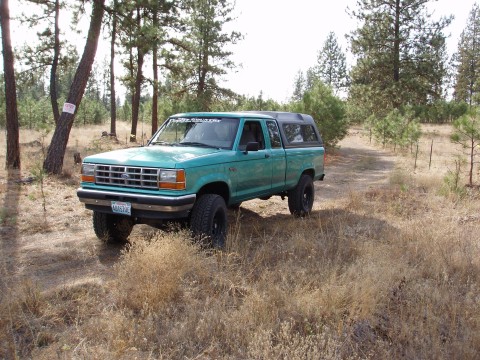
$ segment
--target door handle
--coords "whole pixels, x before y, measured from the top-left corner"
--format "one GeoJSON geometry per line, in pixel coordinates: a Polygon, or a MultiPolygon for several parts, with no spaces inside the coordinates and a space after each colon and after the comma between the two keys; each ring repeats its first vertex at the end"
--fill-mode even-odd
{"type": "Polygon", "coordinates": [[[265,158],[269,158],[270,156],[270,154],[265,154],[265,158]]]}

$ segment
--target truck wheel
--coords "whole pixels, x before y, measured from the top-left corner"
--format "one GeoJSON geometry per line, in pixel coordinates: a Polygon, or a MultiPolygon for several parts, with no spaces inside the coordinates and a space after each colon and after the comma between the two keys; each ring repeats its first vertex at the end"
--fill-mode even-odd
{"type": "Polygon", "coordinates": [[[221,196],[214,194],[204,194],[196,202],[191,214],[190,225],[190,229],[194,237],[198,237],[209,246],[215,248],[224,248],[228,224],[227,215],[227,208],[224,200],[221,196]]]}
{"type": "Polygon", "coordinates": [[[107,243],[126,243],[127,239],[131,232],[134,224],[132,218],[124,216],[102,213],[97,211],[93,211],[93,225],[94,231],[97,237],[103,241],[107,243]]]}
{"type": "Polygon", "coordinates": [[[290,213],[297,217],[303,217],[307,215],[311,212],[313,206],[314,200],[314,186],[313,182],[312,177],[304,173],[300,178],[300,179],[296,187],[288,192],[288,204],[290,213]]]}

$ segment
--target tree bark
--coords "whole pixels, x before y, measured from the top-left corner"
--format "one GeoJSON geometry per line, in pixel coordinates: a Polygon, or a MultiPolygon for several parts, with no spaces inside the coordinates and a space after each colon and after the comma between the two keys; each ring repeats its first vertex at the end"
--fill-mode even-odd
{"type": "Polygon", "coordinates": [[[394,35],[394,52],[393,57],[394,55],[393,70],[393,82],[398,83],[400,79],[400,22],[400,13],[401,9],[400,0],[396,0],[395,9],[394,35]]]}
{"type": "Polygon", "coordinates": [[[14,69],[14,58],[11,44],[9,6],[8,0],[0,0],[0,23],[2,35],[3,60],[4,68],[6,112],[7,142],[6,169],[20,169],[21,162],[20,158],[19,135],[19,127],[17,103],[16,92],[16,85],[14,69]]]}
{"type": "Polygon", "coordinates": [[[56,74],[58,65],[60,49],[60,42],[59,35],[60,37],[59,20],[59,13],[60,7],[59,0],[55,0],[55,6],[54,4],[55,13],[54,20],[55,24],[54,37],[54,52],[50,76],[50,98],[54,120],[57,126],[60,116],[58,104],[57,86],[56,74]]]}
{"type": "Polygon", "coordinates": [[[153,54],[153,88],[152,111],[152,136],[158,128],[158,101],[159,93],[158,70],[158,57],[156,44],[153,49],[154,53],[153,54]]]}
{"type": "Polygon", "coordinates": [[[56,126],[47,155],[43,165],[45,172],[52,174],[60,174],[62,170],[64,157],[69,136],[76,112],[81,102],[95,57],[99,36],[100,36],[105,0],[94,0],[93,3],[90,25],[86,43],[82,57],[76,71],[67,99],[67,103],[75,105],[75,110],[71,113],[63,111],[56,126]]]}
{"type": "MultiPolygon", "coordinates": [[[[152,50],[153,62],[153,87],[152,110],[152,135],[155,133],[158,127],[158,98],[159,94],[158,71],[158,56],[157,52],[158,50],[157,41],[155,38],[152,50]]],[[[153,18],[153,24],[154,28],[158,28],[158,9],[156,9],[153,18]]]]}
{"type": "MultiPolygon", "coordinates": [[[[141,92],[141,86],[143,79],[143,73],[142,69],[144,60],[144,52],[142,48],[143,44],[137,44],[137,70],[135,78],[135,84],[133,97],[132,108],[132,121],[130,137],[130,142],[136,142],[137,128],[138,121],[139,115],[140,102],[141,92]]],[[[139,29],[141,25],[141,18],[140,11],[137,7],[137,25],[139,29]]]]}
{"type": "Polygon", "coordinates": [[[140,104],[141,90],[141,86],[143,78],[143,73],[142,69],[144,60],[144,56],[143,51],[139,46],[137,50],[138,51],[137,60],[137,71],[135,79],[135,86],[133,98],[132,109],[132,122],[130,138],[130,142],[136,142],[137,128],[138,121],[139,115],[140,104]]]}
{"type": "Polygon", "coordinates": [[[111,122],[110,133],[116,135],[116,105],[115,82],[114,68],[115,52],[115,43],[117,27],[117,16],[116,12],[117,8],[117,0],[114,0],[113,4],[114,10],[112,22],[111,42],[110,63],[110,88],[111,92],[110,105],[111,103],[110,110],[111,122]]]}

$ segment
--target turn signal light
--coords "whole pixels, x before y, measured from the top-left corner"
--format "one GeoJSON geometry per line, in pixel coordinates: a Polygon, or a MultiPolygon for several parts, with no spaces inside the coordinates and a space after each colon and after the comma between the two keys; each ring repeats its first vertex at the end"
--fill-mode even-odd
{"type": "Polygon", "coordinates": [[[181,170],[161,170],[160,175],[159,188],[161,189],[180,190],[184,190],[186,187],[186,181],[185,172],[182,168],[181,170]]]}
{"type": "Polygon", "coordinates": [[[83,175],[82,173],[81,180],[83,182],[95,182],[94,176],[83,175]]]}

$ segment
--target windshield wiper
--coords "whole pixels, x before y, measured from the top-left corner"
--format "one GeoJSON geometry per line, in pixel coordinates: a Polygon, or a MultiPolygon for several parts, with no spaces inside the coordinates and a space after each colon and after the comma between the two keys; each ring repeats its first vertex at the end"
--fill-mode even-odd
{"type": "Polygon", "coordinates": [[[215,146],[199,142],[182,142],[180,143],[177,144],[183,146],[183,145],[188,146],[208,147],[209,148],[217,148],[219,147],[215,146]]]}
{"type": "Polygon", "coordinates": [[[171,146],[172,144],[166,141],[154,141],[156,142],[152,142],[151,144],[156,145],[164,145],[171,146]]]}

